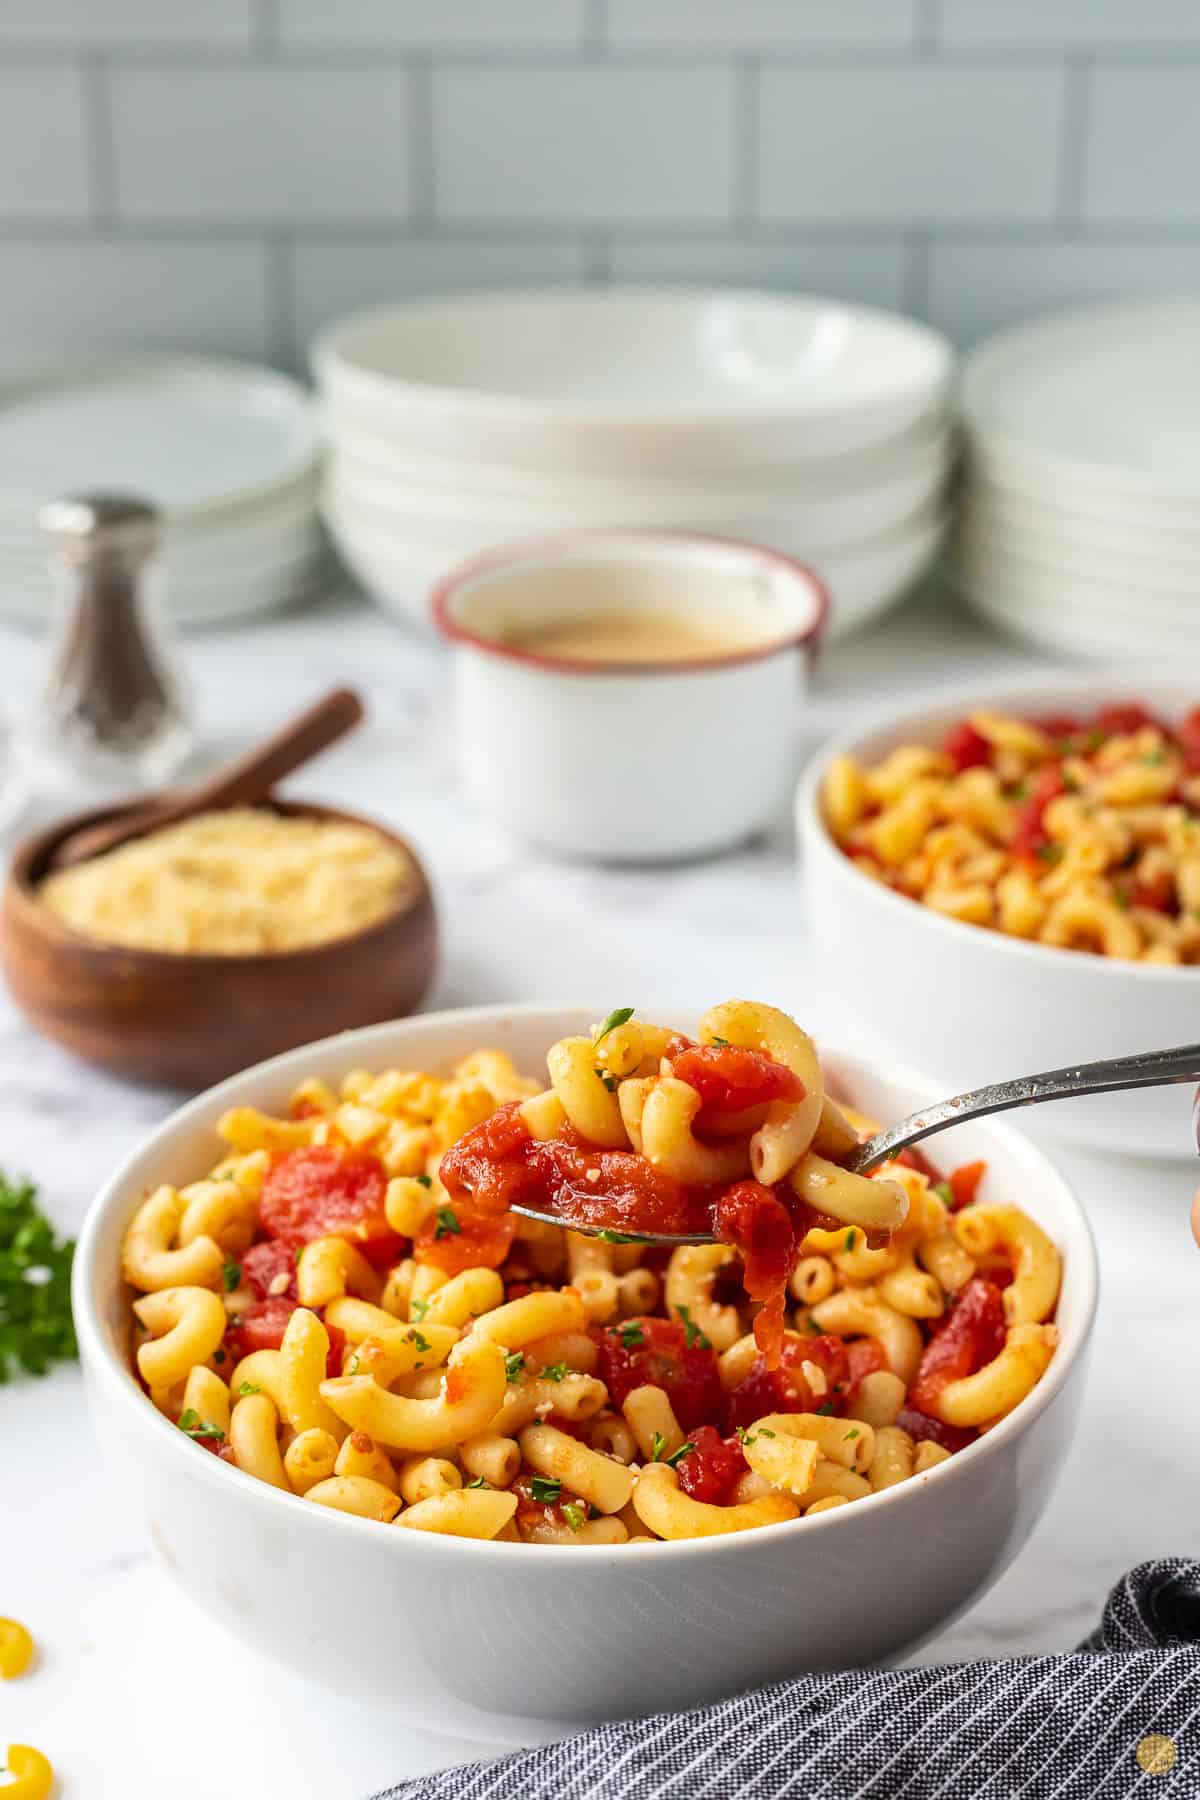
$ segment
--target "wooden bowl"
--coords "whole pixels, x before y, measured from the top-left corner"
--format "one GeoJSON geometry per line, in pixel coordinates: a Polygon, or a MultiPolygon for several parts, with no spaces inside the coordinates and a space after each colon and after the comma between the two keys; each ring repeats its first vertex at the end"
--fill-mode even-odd
{"type": "Polygon", "coordinates": [[[396,910],[364,930],[307,948],[245,955],[161,952],[105,943],[81,936],[63,925],[41,902],[36,890],[58,844],[72,832],[114,817],[125,808],[109,808],[69,818],[20,845],[10,867],[0,920],[0,959],[13,997],[34,1026],[86,1060],[134,1080],[198,1089],[274,1054],[336,1032],[405,1015],[415,1007],[430,984],[436,957],[437,931],[434,903],[426,874],[408,843],[372,820],[323,806],[273,800],[271,811],[367,825],[408,854],[417,884],[396,910]]]}

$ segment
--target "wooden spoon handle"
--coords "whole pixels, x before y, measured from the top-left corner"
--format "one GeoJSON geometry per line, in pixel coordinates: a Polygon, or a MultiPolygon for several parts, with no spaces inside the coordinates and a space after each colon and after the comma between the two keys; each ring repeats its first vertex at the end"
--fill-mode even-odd
{"type": "Polygon", "coordinates": [[[304,711],[259,746],[232,761],[205,782],[178,793],[162,797],[120,817],[77,833],[62,845],[55,864],[61,869],[91,858],[144,835],[203,812],[258,803],[265,799],[275,784],[348,733],[361,721],[365,710],[355,691],[340,687],[304,711]]]}

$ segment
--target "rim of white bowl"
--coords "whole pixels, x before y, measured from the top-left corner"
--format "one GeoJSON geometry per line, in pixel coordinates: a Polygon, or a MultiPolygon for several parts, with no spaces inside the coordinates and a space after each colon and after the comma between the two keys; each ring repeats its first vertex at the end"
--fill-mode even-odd
{"type": "MultiPolygon", "coordinates": [[[[1135,978],[1155,982],[1200,981],[1200,966],[1148,964],[1032,942],[1004,932],[958,920],[894,890],[863,872],[835,841],[828,828],[820,802],[823,779],[832,761],[840,755],[859,756],[862,743],[880,733],[899,734],[913,720],[912,735],[896,742],[926,741],[918,721],[943,708],[962,718],[981,707],[1005,706],[1074,689],[1097,705],[1115,704],[1111,696],[1151,682],[1183,686],[1189,680],[1157,665],[1118,670],[1106,668],[1080,673],[1033,677],[1020,685],[1019,701],[1016,689],[994,682],[948,693],[931,690],[923,706],[899,711],[880,707],[865,715],[854,728],[824,742],[801,775],[795,797],[797,835],[804,847],[836,859],[835,865],[850,879],[865,886],[884,906],[904,908],[905,916],[960,940],[963,933],[990,943],[998,953],[1040,961],[1070,957],[1082,972],[1091,971],[1106,980],[1135,978]]],[[[1200,682],[1193,681],[1189,692],[1200,705],[1200,682]]]]}
{"type": "Polygon", "coordinates": [[[786,553],[746,540],[707,533],[632,527],[580,528],[508,542],[468,558],[439,579],[432,589],[428,606],[435,626],[447,639],[505,660],[559,674],[589,676],[658,676],[666,674],[705,674],[759,661],[793,650],[815,650],[828,625],[832,603],[829,589],[814,568],[786,553]],[[814,605],[813,620],[803,631],[711,658],[667,658],[651,661],[590,660],[534,651],[477,632],[454,617],[452,608],[461,589],[495,571],[523,563],[550,565],[575,560],[574,549],[618,549],[623,543],[635,546],[631,560],[637,560],[638,548],[661,545],[741,552],[746,559],[770,565],[809,590],[814,605]]]}
{"type": "Polygon", "coordinates": [[[590,433],[728,432],[788,421],[813,428],[910,401],[932,411],[947,390],[956,366],[956,353],[950,339],[925,323],[895,310],[820,294],[747,286],[630,283],[604,288],[549,285],[484,291],[464,289],[366,308],[331,323],[316,334],[310,345],[309,362],[321,391],[340,379],[364,391],[389,391],[393,400],[405,394],[426,406],[443,407],[485,419],[580,429],[590,433]],[[484,309],[518,305],[580,309],[589,305],[678,305],[698,309],[704,304],[739,302],[784,310],[805,305],[836,309],[872,324],[881,323],[916,350],[923,367],[916,376],[908,369],[903,380],[881,381],[871,394],[812,410],[784,403],[712,412],[665,411],[654,415],[637,415],[482,388],[423,381],[415,373],[395,374],[352,358],[345,346],[352,334],[377,323],[457,306],[484,309]]]}
{"type": "MultiPolygon", "coordinates": [[[[90,1293],[100,1227],[127,1187],[131,1170],[164,1137],[221,1097],[231,1100],[248,1077],[308,1064],[325,1049],[353,1041],[368,1053],[373,1043],[391,1036],[404,1019],[344,1032],[267,1059],[202,1092],[167,1117],[124,1159],[90,1205],[79,1235],[72,1273],[71,1298],[83,1361],[142,1425],[173,1446],[199,1481],[213,1483],[214,1497],[231,1480],[244,1499],[271,1509],[302,1504],[302,1496],[276,1489],[244,1471],[204,1453],[155,1408],[106,1338],[90,1293]]],[[[835,1508],[810,1520],[801,1516],[761,1530],[788,1534],[838,1531],[864,1516],[860,1508],[919,1506],[926,1483],[962,1480],[964,1458],[973,1466],[1021,1433],[1047,1408],[1087,1349],[1097,1313],[1099,1278],[1097,1249],[1088,1216],[1073,1187],[1048,1154],[1012,1126],[991,1118],[978,1123],[1020,1160],[1054,1180],[1078,1229],[1079,1244],[1063,1259],[1082,1275],[1081,1318],[1073,1345],[1059,1344],[1046,1372],[1030,1394],[992,1430],[919,1477],[861,1498],[852,1509],[835,1508]]],[[[394,1553],[454,1557],[464,1553],[512,1559],[550,1553],[591,1562],[623,1555],[626,1545],[544,1545],[458,1538],[429,1532],[383,1531],[377,1522],[323,1507],[309,1507],[307,1515],[318,1529],[371,1534],[362,1540],[396,1545],[394,1553]]],[[[513,1005],[493,1004],[411,1016],[412,1025],[436,1025],[451,1021],[492,1030],[498,1018],[518,1020],[563,1014],[574,1007],[528,1003],[513,1005]]],[[[638,1547],[638,1557],[711,1558],[747,1551],[754,1533],[735,1532],[712,1537],[657,1541],[638,1547]]],[[[885,1078],[937,1097],[942,1084],[903,1065],[877,1064],[857,1051],[829,1044],[830,1057],[886,1070],[885,1078]]],[[[681,1012],[678,1005],[659,1008],[666,1018],[681,1012]]]]}

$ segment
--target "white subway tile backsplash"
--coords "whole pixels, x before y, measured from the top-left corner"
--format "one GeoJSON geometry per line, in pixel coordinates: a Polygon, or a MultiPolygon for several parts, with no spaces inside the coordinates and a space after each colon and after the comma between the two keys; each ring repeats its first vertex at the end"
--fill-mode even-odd
{"type": "Polygon", "coordinates": [[[1135,296],[1200,290],[1200,242],[1184,244],[1122,240],[1110,242],[1015,243],[1010,241],[935,244],[931,253],[928,315],[931,321],[964,346],[999,328],[1044,311],[1135,296]]]}
{"type": "Polygon", "coordinates": [[[321,219],[404,218],[410,204],[409,77],[402,68],[208,66],[193,68],[167,66],[114,69],[110,72],[117,210],[124,219],[288,222],[321,219]]]}
{"type": "Polygon", "coordinates": [[[1094,44],[1142,47],[1157,42],[1174,42],[1200,39],[1200,8],[1191,0],[1083,0],[943,0],[938,33],[944,43],[1014,47],[1021,46],[1060,45],[1085,48],[1094,44]]]}
{"type": "Polygon", "coordinates": [[[1046,220],[1052,217],[1056,202],[1063,116],[1063,76],[1059,70],[1034,66],[966,67],[900,64],[768,69],[763,71],[760,110],[760,216],[769,221],[856,223],[1046,220]]]}
{"type": "Polygon", "coordinates": [[[917,0],[735,0],[608,0],[606,36],[614,45],[653,46],[715,46],[736,50],[770,46],[855,43],[870,48],[908,44],[915,32],[917,0]]]}
{"type": "Polygon", "coordinates": [[[254,0],[203,0],[203,4],[188,4],[183,0],[4,0],[0,8],[0,45],[51,46],[95,48],[140,48],[170,45],[248,46],[253,34],[254,0]]]}
{"type": "Polygon", "coordinates": [[[86,216],[90,198],[84,119],[84,94],[82,76],[73,66],[17,66],[0,70],[0,218],[72,220],[86,216]]]}
{"type": "Polygon", "coordinates": [[[51,241],[11,240],[0,242],[0,364],[22,350],[128,350],[154,348],[190,348],[263,358],[270,353],[265,250],[256,243],[211,239],[201,242],[111,242],[71,238],[51,241]]]}
{"type": "Polygon", "coordinates": [[[500,241],[339,239],[321,242],[299,240],[292,253],[292,309],[296,343],[293,358],[302,360],[311,337],[324,323],[360,308],[412,297],[490,286],[573,284],[583,279],[583,252],[578,240],[525,240],[507,237],[500,241]]]}
{"type": "Polygon", "coordinates": [[[1086,220],[1099,222],[1190,222],[1200,227],[1200,60],[1167,67],[1096,68],[1092,74],[1082,206],[1086,220]]]}
{"type": "Polygon", "coordinates": [[[612,281],[652,284],[678,283],[768,287],[828,295],[891,308],[904,307],[907,257],[904,244],[897,237],[866,244],[784,237],[768,242],[726,238],[704,241],[614,241],[607,260],[612,281]]]}
{"type": "Polygon", "coordinates": [[[448,66],[435,70],[433,82],[433,133],[436,212],[440,220],[586,225],[656,221],[721,222],[731,215],[734,188],[732,71],[718,67],[647,66],[591,67],[567,65],[517,68],[448,66]]]}
{"type": "Polygon", "coordinates": [[[344,0],[277,0],[280,33],[283,43],[300,47],[363,45],[433,49],[484,46],[506,49],[536,46],[575,47],[582,37],[586,0],[452,0],[344,0]]]}

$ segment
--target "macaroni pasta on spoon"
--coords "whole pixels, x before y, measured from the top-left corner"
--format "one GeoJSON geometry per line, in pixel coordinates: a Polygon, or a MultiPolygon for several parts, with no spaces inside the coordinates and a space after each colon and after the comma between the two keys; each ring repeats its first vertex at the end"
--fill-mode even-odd
{"type": "Polygon", "coordinates": [[[811,1039],[775,1008],[733,1000],[706,1013],[696,1040],[618,1010],[591,1032],[550,1049],[548,1087],[521,1075],[502,1051],[478,1049],[446,1076],[417,1071],[352,1072],[336,1093],[318,1077],[301,1085],[284,1119],[237,1107],[217,1127],[225,1149],[206,1178],[149,1194],[125,1234],[123,1273],[135,1289],[134,1367],[151,1401],[202,1450],[306,1501],[412,1529],[543,1544],[608,1545],[725,1533],[833,1509],[930,1470],[1013,1410],[1042,1376],[1054,1352],[1060,1257],[1048,1237],[1013,1203],[979,1196],[983,1164],[955,1169],[946,1180],[912,1150],[866,1178],[837,1164],[871,1125],[827,1096],[811,1039]],[[634,1233],[713,1231],[723,1241],[670,1248],[631,1241],[634,1233]],[[563,1215],[587,1232],[519,1217],[512,1204],[563,1215]]]}

